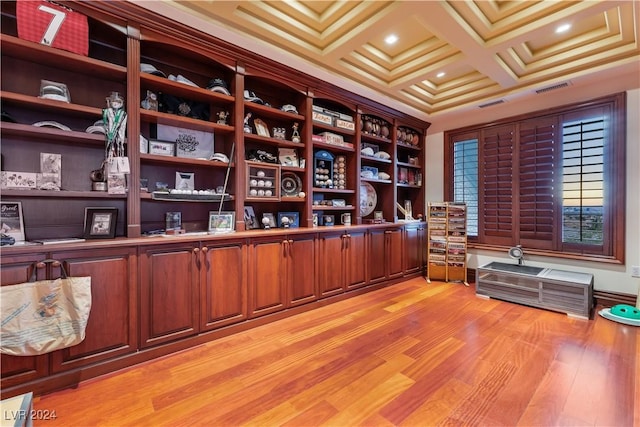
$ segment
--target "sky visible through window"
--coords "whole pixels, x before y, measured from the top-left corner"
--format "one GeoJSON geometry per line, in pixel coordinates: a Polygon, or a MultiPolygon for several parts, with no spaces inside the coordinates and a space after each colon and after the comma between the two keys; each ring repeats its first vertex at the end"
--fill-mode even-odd
{"type": "Polygon", "coordinates": [[[581,120],[563,123],[562,167],[563,179],[563,206],[562,210],[563,220],[562,238],[564,243],[583,243],[599,245],[603,244],[604,165],[605,123],[604,116],[586,118],[581,120]]]}

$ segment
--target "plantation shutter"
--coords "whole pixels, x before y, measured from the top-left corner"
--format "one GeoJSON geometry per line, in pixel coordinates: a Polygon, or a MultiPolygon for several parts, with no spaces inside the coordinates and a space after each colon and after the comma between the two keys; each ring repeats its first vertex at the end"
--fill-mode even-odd
{"type": "Polygon", "coordinates": [[[480,174],[482,185],[481,195],[482,199],[480,205],[484,207],[483,211],[479,213],[482,223],[481,229],[485,242],[489,244],[502,244],[507,245],[512,244],[514,231],[513,220],[514,203],[513,199],[514,169],[514,126],[508,125],[489,128],[482,131],[481,154],[481,167],[480,174]]]}
{"type": "Polygon", "coordinates": [[[518,243],[526,247],[552,250],[555,246],[554,238],[555,232],[554,226],[556,215],[556,206],[555,195],[557,185],[555,176],[556,154],[554,147],[558,142],[558,132],[557,119],[554,117],[521,122],[519,132],[519,239],[518,243]]]}

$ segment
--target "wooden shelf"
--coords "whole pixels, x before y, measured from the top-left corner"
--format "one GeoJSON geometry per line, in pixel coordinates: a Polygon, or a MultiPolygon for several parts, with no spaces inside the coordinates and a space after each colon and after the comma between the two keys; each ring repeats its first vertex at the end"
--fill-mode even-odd
{"type": "Polygon", "coordinates": [[[344,152],[351,153],[355,152],[355,148],[347,146],[342,146],[333,144],[329,144],[320,142],[314,142],[313,144],[314,148],[322,148],[331,151],[344,152]]]}
{"type": "Polygon", "coordinates": [[[3,189],[2,194],[3,198],[21,197],[30,198],[76,198],[80,199],[84,198],[107,199],[126,199],[128,194],[110,194],[106,192],[98,191],[86,191],[64,190],[58,191],[36,190],[25,190],[3,189]]]}
{"type": "Polygon", "coordinates": [[[295,148],[304,149],[305,145],[304,143],[296,143],[288,140],[284,140],[271,137],[266,137],[255,134],[244,133],[244,137],[245,141],[264,143],[280,147],[295,148]]]}
{"type": "Polygon", "coordinates": [[[159,124],[163,124],[199,130],[207,132],[212,132],[231,133],[235,130],[233,126],[217,124],[217,123],[171,114],[148,110],[140,110],[140,117],[142,121],[159,124]]]}
{"type": "Polygon", "coordinates": [[[102,109],[88,106],[40,98],[35,96],[26,95],[13,92],[2,91],[0,94],[3,104],[12,104],[35,108],[42,111],[70,114],[72,115],[93,117],[93,121],[102,117],[102,109]]]}
{"type": "Polygon", "coordinates": [[[31,139],[46,140],[46,142],[53,142],[62,144],[77,145],[93,145],[104,146],[106,137],[102,134],[94,134],[78,131],[66,131],[49,127],[39,127],[31,125],[3,122],[0,129],[2,136],[17,136],[23,139],[31,139]]]}
{"type": "Polygon", "coordinates": [[[298,114],[283,111],[278,108],[276,108],[244,100],[244,107],[245,111],[251,111],[255,118],[273,118],[281,120],[291,120],[292,123],[298,121],[296,122],[305,123],[305,116],[298,114]]]}
{"type": "Polygon", "coordinates": [[[183,83],[173,81],[166,78],[146,73],[140,73],[140,78],[142,86],[146,89],[158,92],[170,93],[175,96],[185,98],[194,101],[199,101],[207,103],[228,104],[231,109],[236,98],[230,96],[209,90],[205,88],[194,87],[183,83]]]}
{"type": "Polygon", "coordinates": [[[372,162],[379,163],[390,164],[393,162],[389,159],[383,159],[378,157],[361,155],[361,161],[366,162],[372,162]]]}
{"type": "MultiPolygon", "coordinates": [[[[172,156],[166,156],[150,154],[140,153],[140,159],[145,163],[149,163],[183,165],[193,165],[210,167],[215,168],[222,168],[226,169],[228,167],[228,163],[221,162],[202,159],[187,158],[172,156]]],[[[231,167],[235,166],[232,162],[231,167]]]]}
{"type": "Polygon", "coordinates": [[[355,190],[349,189],[336,189],[324,188],[314,187],[313,192],[321,193],[325,193],[346,194],[351,194],[355,193],[355,190]]]}
{"type": "Polygon", "coordinates": [[[419,165],[403,162],[398,161],[397,164],[399,166],[411,168],[417,169],[421,169],[421,166],[419,165]]]}
{"type": "Polygon", "coordinates": [[[127,76],[127,69],[123,66],[95,59],[59,49],[54,49],[47,46],[32,42],[8,35],[2,34],[1,39],[1,46],[2,54],[40,64],[44,64],[76,73],[81,73],[102,79],[117,81],[125,81],[127,76]]]}

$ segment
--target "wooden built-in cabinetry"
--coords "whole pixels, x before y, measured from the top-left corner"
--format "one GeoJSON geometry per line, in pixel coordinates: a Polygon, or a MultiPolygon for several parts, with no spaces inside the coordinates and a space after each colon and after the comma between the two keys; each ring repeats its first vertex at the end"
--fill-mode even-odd
{"type": "MultiPolygon", "coordinates": [[[[22,202],[27,240],[83,236],[86,207],[115,207],[118,211],[115,239],[46,246],[2,247],[2,286],[28,281],[34,262],[53,257],[63,263],[71,275],[91,275],[93,303],[85,341],[77,346],[40,356],[16,357],[2,355],[2,397],[28,390],[42,393],[241,330],[423,273],[424,223],[398,223],[397,203],[412,202],[414,218],[425,214],[424,187],[424,144],[428,123],[339,88],[145,10],[129,2],[63,2],[89,17],[89,56],[83,56],[20,39],[17,35],[16,2],[1,2],[2,107],[17,123],[2,122],[2,170],[38,173],[41,152],[62,155],[62,190],[2,189],[2,200],[22,202]],[[125,195],[92,190],[90,174],[103,163],[105,136],[84,131],[102,117],[105,100],[113,91],[125,96],[127,115],[127,153],[131,167],[125,195]],[[159,124],[214,134],[214,151],[230,162],[150,153],[139,140],[157,140],[159,124]],[[165,212],[182,212],[182,224],[187,232],[207,231],[210,211],[235,212],[235,234],[217,236],[196,234],[171,237],[146,237],[149,232],[165,228],[165,212]],[[295,149],[301,162],[297,166],[263,163],[264,169],[273,171],[277,193],[262,198],[251,195],[252,163],[263,151],[277,157],[279,149],[295,149]],[[169,200],[153,195],[157,183],[174,184],[176,172],[194,172],[196,189],[215,189],[225,185],[225,195],[217,200],[169,200]],[[245,206],[252,206],[259,220],[263,213],[298,212],[298,229],[249,229],[243,215],[245,206]],[[147,109],[140,105],[152,91],[162,103],[173,97],[207,107],[208,115],[182,115],[147,109]],[[344,183],[316,182],[313,157],[324,150],[344,164],[344,183]],[[42,79],[65,83],[71,95],[70,103],[38,98],[42,79]],[[375,211],[381,211],[386,223],[374,225],[374,211],[363,214],[361,183],[368,182],[376,191],[375,211]],[[354,121],[351,129],[312,119],[314,108],[321,106],[354,121]],[[196,87],[141,71],[141,64],[150,64],[168,75],[185,76],[196,87]],[[371,133],[362,117],[376,117],[386,123],[385,134],[371,133]],[[362,143],[377,144],[389,157],[364,157],[361,153],[362,143]],[[374,166],[389,178],[361,178],[362,166],[374,166]],[[324,131],[343,137],[343,146],[313,138],[324,131]],[[218,78],[227,82],[228,94],[207,89],[210,80],[218,78]],[[31,125],[42,120],[53,120],[70,127],[70,131],[31,125]],[[296,183],[296,192],[284,191],[276,177],[286,175],[296,183]],[[264,101],[268,106],[245,98],[245,90],[264,101]],[[351,226],[341,226],[342,214],[350,214],[351,226]],[[414,181],[403,182],[405,169],[411,169],[414,181]],[[322,222],[333,215],[334,227],[322,222]],[[284,137],[273,130],[284,130],[284,137]]],[[[38,278],[58,277],[56,267],[48,266],[37,271],[38,278]]]]}

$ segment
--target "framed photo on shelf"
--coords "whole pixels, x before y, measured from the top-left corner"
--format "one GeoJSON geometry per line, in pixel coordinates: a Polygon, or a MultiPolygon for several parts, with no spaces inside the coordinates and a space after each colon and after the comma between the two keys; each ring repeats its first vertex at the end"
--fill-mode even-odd
{"type": "Polygon", "coordinates": [[[287,223],[289,228],[299,228],[299,212],[278,212],[278,227],[283,228],[287,223]]]}
{"type": "Polygon", "coordinates": [[[118,208],[102,207],[85,207],[84,230],[84,238],[89,239],[110,239],[115,238],[118,212],[118,208]]]}
{"type": "Polygon", "coordinates": [[[218,233],[229,233],[235,231],[235,212],[229,211],[223,211],[219,213],[216,211],[210,211],[209,213],[208,232],[213,234],[218,233]]]}
{"type": "Polygon", "coordinates": [[[25,241],[24,219],[21,202],[1,202],[0,207],[0,220],[1,233],[13,237],[17,243],[25,241]]]}
{"type": "Polygon", "coordinates": [[[266,226],[268,223],[269,228],[274,228],[276,227],[276,223],[274,214],[269,212],[267,213],[263,213],[263,224],[265,228],[267,228],[266,226]],[[266,225],[264,222],[265,217],[268,221],[268,222],[266,225]]]}
{"type": "Polygon", "coordinates": [[[270,137],[269,129],[268,128],[265,122],[260,119],[255,119],[254,121],[254,125],[256,129],[256,133],[260,136],[266,137],[270,137]]]}
{"type": "Polygon", "coordinates": [[[259,226],[258,221],[253,208],[252,206],[245,206],[244,211],[244,219],[245,225],[247,229],[255,229],[259,228],[259,226]]]}

